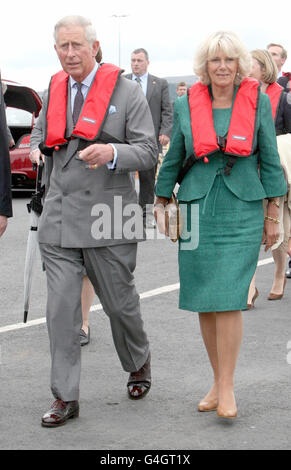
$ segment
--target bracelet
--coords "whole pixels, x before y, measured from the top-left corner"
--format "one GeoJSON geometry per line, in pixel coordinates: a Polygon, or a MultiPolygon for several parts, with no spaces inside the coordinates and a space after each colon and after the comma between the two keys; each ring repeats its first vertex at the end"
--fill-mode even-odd
{"type": "Polygon", "coordinates": [[[278,200],[272,199],[267,200],[269,201],[267,202],[272,203],[278,208],[280,208],[280,206],[278,202],[276,201],[278,200]]]}
{"type": "Polygon", "coordinates": [[[280,224],[280,220],[267,216],[265,216],[265,220],[271,221],[277,224],[280,224]]]}

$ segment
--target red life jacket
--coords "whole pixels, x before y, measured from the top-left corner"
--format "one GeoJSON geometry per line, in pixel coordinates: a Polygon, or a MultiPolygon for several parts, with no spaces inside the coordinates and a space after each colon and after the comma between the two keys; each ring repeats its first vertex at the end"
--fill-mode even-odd
{"type": "Polygon", "coordinates": [[[260,86],[257,80],[250,78],[245,78],[241,83],[236,95],[233,107],[231,119],[229,127],[227,139],[222,149],[214,128],[212,106],[208,86],[199,82],[194,84],[189,91],[189,102],[194,150],[194,157],[197,159],[204,157],[204,162],[208,161],[207,156],[211,155],[219,150],[223,150],[225,154],[230,156],[247,157],[254,153],[255,132],[260,90],[260,86]]]}
{"type": "MultiPolygon", "coordinates": [[[[116,84],[123,70],[116,66],[111,64],[102,64],[97,71],[93,82],[86,99],[78,120],[71,136],[76,137],[91,141],[95,141],[101,130],[106,117],[112,95],[116,86],[116,84]]],[[[65,71],[61,71],[52,77],[49,88],[47,115],[47,123],[45,139],[45,146],[50,148],[68,143],[65,137],[66,127],[67,102],[68,94],[68,82],[69,76],[65,71]]]]}
{"type": "Polygon", "coordinates": [[[272,110],[272,114],[275,122],[281,98],[284,91],[283,87],[281,86],[276,82],[275,82],[271,84],[270,84],[266,90],[266,94],[269,96],[271,104],[272,110]]]}

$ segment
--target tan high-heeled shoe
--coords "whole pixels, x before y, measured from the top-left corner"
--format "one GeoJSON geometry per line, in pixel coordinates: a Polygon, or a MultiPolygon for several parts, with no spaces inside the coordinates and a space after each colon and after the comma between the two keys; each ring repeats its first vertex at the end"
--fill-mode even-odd
{"type": "Polygon", "coordinates": [[[285,277],[283,286],[283,290],[282,294],[277,294],[270,292],[268,298],[268,300],[279,300],[283,298],[281,297],[283,297],[286,284],[287,281],[285,277]]]}
{"type": "Polygon", "coordinates": [[[233,403],[229,406],[231,407],[223,407],[220,405],[218,406],[217,411],[217,416],[223,418],[236,418],[238,412],[234,394],[233,392],[233,403]]]}
{"type": "Polygon", "coordinates": [[[232,410],[228,410],[221,408],[223,407],[218,407],[217,410],[217,416],[223,418],[233,419],[237,417],[238,410],[236,408],[232,410]]]}
{"type": "Polygon", "coordinates": [[[255,288],[255,293],[250,304],[247,304],[247,308],[248,310],[254,308],[254,304],[257,297],[258,297],[259,293],[257,288],[255,288]]]}
{"type": "Polygon", "coordinates": [[[217,410],[218,404],[218,399],[207,400],[202,399],[199,403],[197,408],[199,412],[208,412],[217,410]]]}

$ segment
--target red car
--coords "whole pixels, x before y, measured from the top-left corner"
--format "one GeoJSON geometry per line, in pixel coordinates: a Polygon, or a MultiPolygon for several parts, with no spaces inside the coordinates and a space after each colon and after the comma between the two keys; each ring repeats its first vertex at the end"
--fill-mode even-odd
{"type": "Polygon", "coordinates": [[[38,116],[42,106],[42,102],[40,96],[32,89],[11,81],[2,79],[5,93],[4,97],[6,108],[7,123],[15,143],[14,147],[10,148],[10,155],[12,179],[12,190],[26,190],[35,189],[36,172],[33,168],[29,158],[30,148],[30,134],[33,127],[35,118],[38,116]]]}

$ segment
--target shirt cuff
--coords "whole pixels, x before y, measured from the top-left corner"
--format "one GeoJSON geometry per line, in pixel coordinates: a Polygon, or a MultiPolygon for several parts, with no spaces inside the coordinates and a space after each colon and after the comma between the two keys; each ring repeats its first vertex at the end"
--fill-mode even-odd
{"type": "Polygon", "coordinates": [[[114,170],[116,168],[117,158],[117,151],[116,147],[112,144],[111,143],[108,145],[111,145],[114,151],[114,155],[113,160],[107,163],[107,168],[110,170],[114,170]]]}

